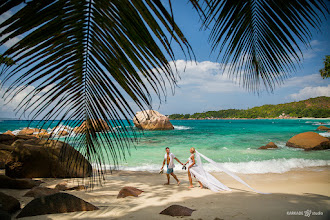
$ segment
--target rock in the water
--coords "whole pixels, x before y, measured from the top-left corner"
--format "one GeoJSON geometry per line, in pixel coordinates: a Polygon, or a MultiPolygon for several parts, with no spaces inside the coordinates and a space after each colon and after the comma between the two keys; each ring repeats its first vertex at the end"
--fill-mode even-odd
{"type": "Polygon", "coordinates": [[[131,187],[125,186],[127,187],[123,187],[120,191],[117,197],[118,198],[124,198],[128,196],[131,196],[138,197],[139,194],[140,196],[140,194],[145,191],[143,191],[133,187],[131,187]]]}
{"type": "Polygon", "coordinates": [[[271,142],[270,141],[267,145],[259,147],[258,149],[277,149],[278,147],[275,143],[271,142]]]}
{"type": "Polygon", "coordinates": [[[12,160],[6,164],[6,175],[10,177],[17,178],[54,177],[61,178],[70,177],[89,177],[92,173],[92,168],[90,163],[84,158],[85,157],[69,145],[63,142],[55,140],[48,140],[32,139],[30,140],[18,140],[13,143],[14,150],[12,153],[12,160]]]}
{"type": "Polygon", "coordinates": [[[160,214],[172,216],[191,216],[192,212],[197,210],[190,209],[190,208],[179,205],[172,205],[160,212],[160,214]]]}
{"type": "Polygon", "coordinates": [[[4,133],[3,134],[11,135],[12,136],[16,136],[12,133],[13,132],[9,130],[4,133]]]}
{"type": "Polygon", "coordinates": [[[32,134],[36,131],[34,129],[26,128],[22,129],[18,134],[19,135],[34,135],[32,134]]]}
{"type": "Polygon", "coordinates": [[[143,111],[137,112],[133,120],[134,125],[138,128],[146,130],[173,130],[174,128],[170,121],[169,122],[169,118],[164,115],[163,115],[156,111],[152,110],[147,110],[143,111]]]}
{"type": "Polygon", "coordinates": [[[65,136],[69,135],[69,132],[68,132],[64,130],[60,131],[56,134],[59,136],[65,136]]]}
{"type": "Polygon", "coordinates": [[[75,196],[65,193],[57,193],[52,195],[51,195],[40,198],[36,198],[34,199],[24,207],[17,217],[18,218],[22,218],[22,217],[42,215],[49,214],[63,213],[81,211],[89,211],[98,210],[99,208],[75,196]]]}
{"type": "Polygon", "coordinates": [[[2,210],[9,213],[13,213],[20,209],[20,202],[15,198],[11,196],[4,193],[0,192],[0,210],[2,210]]]}
{"type": "Polygon", "coordinates": [[[102,119],[91,119],[87,121],[84,121],[79,127],[75,127],[73,130],[73,132],[78,133],[83,133],[87,130],[85,129],[89,130],[93,129],[95,132],[106,131],[110,130],[110,128],[107,123],[107,122],[102,119]]]}
{"type": "Polygon", "coordinates": [[[4,175],[0,175],[0,188],[15,189],[30,189],[36,186],[39,186],[42,182],[43,181],[28,179],[15,179],[8,177],[4,175]]]}
{"type": "Polygon", "coordinates": [[[0,169],[4,169],[5,168],[5,164],[8,162],[12,159],[11,154],[9,151],[4,150],[0,150],[0,169]]]}
{"type": "Polygon", "coordinates": [[[329,139],[318,134],[314,132],[304,132],[306,133],[301,133],[297,135],[296,135],[287,141],[286,146],[291,147],[298,148],[302,148],[306,150],[317,150],[330,149],[330,143],[329,139]]]}
{"type": "Polygon", "coordinates": [[[40,133],[39,133],[35,136],[38,138],[49,138],[50,136],[51,135],[46,132],[42,132],[40,133]]]}
{"type": "Polygon", "coordinates": [[[329,128],[325,126],[320,126],[316,129],[318,130],[325,131],[329,131],[330,129],[330,128],[329,128]]]}
{"type": "Polygon", "coordinates": [[[25,194],[24,197],[32,197],[37,198],[45,196],[54,194],[59,192],[59,190],[55,188],[56,189],[52,189],[50,188],[37,186],[37,187],[32,188],[32,189],[25,194]]]}

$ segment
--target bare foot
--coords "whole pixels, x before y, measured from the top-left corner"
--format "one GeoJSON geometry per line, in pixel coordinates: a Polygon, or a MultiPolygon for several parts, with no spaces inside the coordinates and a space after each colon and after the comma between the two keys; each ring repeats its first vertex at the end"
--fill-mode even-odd
{"type": "Polygon", "coordinates": [[[179,181],[177,182],[178,186],[180,185],[181,181],[179,181]]]}
{"type": "Polygon", "coordinates": [[[195,186],[191,185],[187,188],[193,188],[195,186]]]}
{"type": "Polygon", "coordinates": [[[203,185],[201,185],[200,188],[203,189],[203,185]]]}
{"type": "Polygon", "coordinates": [[[169,185],[169,183],[164,183],[164,185],[169,185]]]}

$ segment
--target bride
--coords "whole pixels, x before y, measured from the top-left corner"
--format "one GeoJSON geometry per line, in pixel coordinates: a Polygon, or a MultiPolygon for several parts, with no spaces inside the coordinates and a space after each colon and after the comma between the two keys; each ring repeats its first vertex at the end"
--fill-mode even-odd
{"type": "Polygon", "coordinates": [[[209,158],[198,152],[195,148],[191,148],[190,151],[191,155],[188,159],[188,161],[184,164],[185,166],[188,162],[188,176],[190,184],[189,188],[193,188],[192,179],[192,175],[196,178],[199,183],[201,188],[205,187],[211,190],[216,192],[221,191],[230,191],[232,190],[223,184],[213,176],[211,174],[204,170],[201,158],[202,157],[211,164],[221,171],[222,171],[234,178],[236,180],[240,182],[248,187],[254,191],[258,193],[265,194],[269,194],[267,193],[263,193],[254,189],[241,179],[218,163],[217,163],[209,158]]]}

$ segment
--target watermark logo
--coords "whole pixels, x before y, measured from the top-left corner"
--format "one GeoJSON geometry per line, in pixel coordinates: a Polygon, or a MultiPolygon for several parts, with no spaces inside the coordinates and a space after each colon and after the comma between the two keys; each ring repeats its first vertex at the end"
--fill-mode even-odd
{"type": "Polygon", "coordinates": [[[287,215],[296,216],[302,216],[306,217],[315,216],[322,216],[323,214],[323,212],[321,211],[313,211],[309,209],[308,209],[304,211],[287,211],[286,215],[287,213],[287,215]]]}

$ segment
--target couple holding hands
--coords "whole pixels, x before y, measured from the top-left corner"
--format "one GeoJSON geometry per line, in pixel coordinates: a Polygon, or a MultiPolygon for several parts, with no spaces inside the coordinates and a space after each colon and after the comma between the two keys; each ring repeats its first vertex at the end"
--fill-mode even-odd
{"type": "Polygon", "coordinates": [[[173,170],[175,166],[174,163],[174,159],[178,161],[182,166],[183,164],[183,169],[186,169],[186,164],[188,164],[188,174],[189,182],[190,184],[188,188],[193,188],[192,179],[191,175],[194,175],[195,179],[196,178],[200,185],[200,188],[203,188],[203,185],[194,174],[194,172],[198,167],[198,166],[195,160],[195,148],[191,148],[190,151],[191,155],[186,163],[184,165],[183,163],[179,161],[179,159],[175,157],[173,153],[171,153],[169,147],[166,147],[166,152],[164,158],[163,165],[161,169],[161,171],[162,173],[165,163],[167,163],[167,173],[166,171],[167,179],[167,183],[163,184],[165,185],[169,185],[170,183],[170,175],[172,175],[177,182],[178,186],[181,183],[177,177],[174,173],[173,170]]]}

